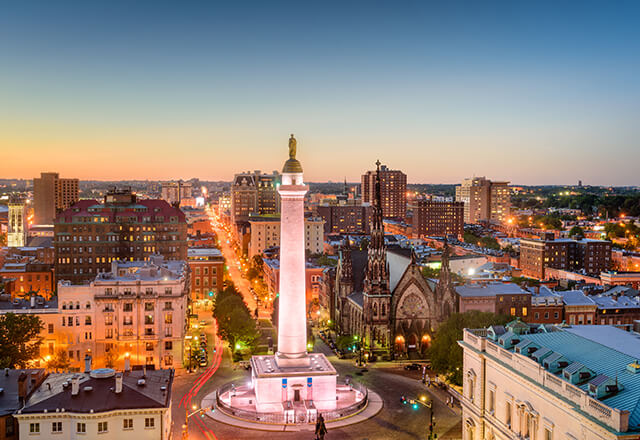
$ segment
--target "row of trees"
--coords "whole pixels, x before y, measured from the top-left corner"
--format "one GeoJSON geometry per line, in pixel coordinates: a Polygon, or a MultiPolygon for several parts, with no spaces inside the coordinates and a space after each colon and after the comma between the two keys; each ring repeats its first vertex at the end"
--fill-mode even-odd
{"type": "Polygon", "coordinates": [[[243,300],[242,295],[238,292],[233,284],[229,284],[227,288],[219,292],[216,296],[213,311],[213,316],[217,320],[218,328],[218,336],[228,342],[233,353],[243,349],[254,350],[259,338],[259,333],[256,327],[256,323],[250,311],[243,300]]]}
{"type": "Polygon", "coordinates": [[[526,195],[516,196],[511,199],[514,206],[525,209],[536,208],[561,208],[580,209],[586,216],[591,214],[603,216],[616,217],[622,213],[633,216],[640,216],[640,193],[611,195],[602,192],[598,194],[592,193],[559,196],[556,194],[549,194],[545,197],[540,199],[526,195]]]}
{"type": "Polygon", "coordinates": [[[464,242],[477,245],[484,248],[498,250],[500,249],[500,245],[494,237],[488,236],[479,236],[469,231],[465,231],[463,236],[464,242]]]}

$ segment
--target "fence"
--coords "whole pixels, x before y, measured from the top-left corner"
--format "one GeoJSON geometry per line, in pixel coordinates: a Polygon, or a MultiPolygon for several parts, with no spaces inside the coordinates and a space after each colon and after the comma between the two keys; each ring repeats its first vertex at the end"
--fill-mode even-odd
{"type": "MultiPolygon", "coordinates": [[[[282,424],[291,424],[286,422],[284,412],[272,413],[268,413],[244,410],[231,406],[223,401],[220,396],[232,390],[233,384],[229,383],[219,388],[216,392],[216,402],[218,409],[227,414],[242,419],[261,423],[282,424]]],[[[368,389],[361,384],[351,382],[349,385],[355,390],[363,394],[363,399],[348,407],[324,412],[318,411],[324,418],[326,422],[342,418],[355,414],[367,405],[368,399],[368,389]]],[[[301,411],[295,414],[295,424],[315,423],[315,420],[307,420],[307,415],[301,411]]]]}

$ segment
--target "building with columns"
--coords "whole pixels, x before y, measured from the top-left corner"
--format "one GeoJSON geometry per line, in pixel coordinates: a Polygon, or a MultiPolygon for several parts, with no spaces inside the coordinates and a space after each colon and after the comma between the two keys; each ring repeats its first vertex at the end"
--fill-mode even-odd
{"type": "Polygon", "coordinates": [[[465,329],[463,339],[459,343],[463,350],[463,395],[461,401],[462,408],[463,440],[503,440],[510,439],[549,440],[607,440],[638,439],[640,434],[640,340],[637,335],[609,326],[527,326],[517,320],[502,327],[475,330],[465,329]]]}
{"type": "MultiPolygon", "coordinates": [[[[249,216],[250,230],[250,238],[248,250],[248,257],[251,258],[262,253],[266,249],[280,245],[280,215],[273,215],[253,216],[249,216]]],[[[324,220],[319,217],[305,217],[304,221],[305,229],[305,249],[314,254],[318,254],[323,252],[324,238],[324,220]]]]}

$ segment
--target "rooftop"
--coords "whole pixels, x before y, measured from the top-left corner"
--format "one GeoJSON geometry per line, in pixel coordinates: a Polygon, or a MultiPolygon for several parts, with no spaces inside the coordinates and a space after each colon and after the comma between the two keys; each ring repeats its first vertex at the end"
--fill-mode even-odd
{"type": "Polygon", "coordinates": [[[161,370],[149,370],[145,372],[140,370],[123,373],[123,384],[121,393],[115,393],[115,375],[105,375],[109,377],[90,377],[95,374],[77,374],[79,378],[79,395],[72,395],[71,380],[76,374],[69,373],[51,374],[28,400],[27,404],[21,413],[55,412],[61,409],[68,412],[85,413],[107,412],[115,410],[149,408],[167,408],[171,400],[171,389],[173,381],[173,370],[161,370]],[[144,383],[138,382],[144,378],[144,383]]]}
{"type": "Polygon", "coordinates": [[[524,290],[514,283],[510,283],[490,282],[492,283],[470,284],[455,287],[457,293],[462,297],[489,297],[499,295],[526,295],[531,294],[524,290]]]}

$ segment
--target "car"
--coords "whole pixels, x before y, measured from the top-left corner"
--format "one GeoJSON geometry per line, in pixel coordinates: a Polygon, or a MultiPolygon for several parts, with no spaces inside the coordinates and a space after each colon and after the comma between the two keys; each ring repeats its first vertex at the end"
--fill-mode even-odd
{"type": "Polygon", "coordinates": [[[408,364],[404,366],[404,369],[408,371],[413,371],[420,370],[422,369],[422,365],[415,363],[411,363],[413,364],[408,364]]]}
{"type": "Polygon", "coordinates": [[[206,344],[207,345],[206,341],[201,341],[200,344],[201,347],[206,348],[206,344]]]}
{"type": "Polygon", "coordinates": [[[201,359],[199,363],[200,366],[202,367],[206,367],[208,363],[206,359],[205,357],[205,359],[201,359]]]}
{"type": "Polygon", "coordinates": [[[201,320],[199,323],[199,324],[201,327],[205,327],[206,326],[206,322],[205,320],[201,320]]]}

